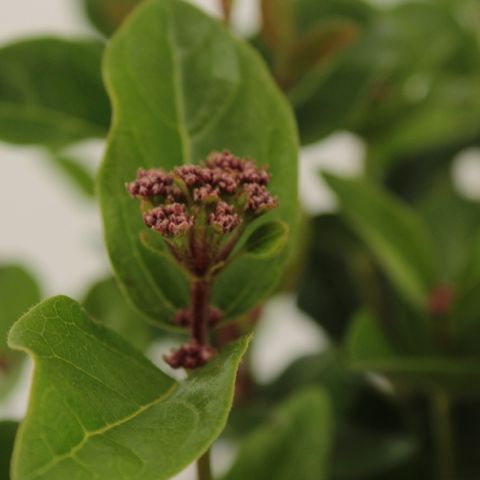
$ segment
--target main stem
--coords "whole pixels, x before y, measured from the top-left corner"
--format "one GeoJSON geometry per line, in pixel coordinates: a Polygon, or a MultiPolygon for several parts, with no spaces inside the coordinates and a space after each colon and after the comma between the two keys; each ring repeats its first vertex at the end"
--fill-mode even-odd
{"type": "MultiPolygon", "coordinates": [[[[192,340],[196,342],[200,345],[204,345],[208,344],[208,325],[209,307],[211,291],[210,283],[202,278],[195,280],[191,290],[192,316],[192,321],[191,332],[192,340]]],[[[197,480],[212,480],[210,456],[210,450],[206,450],[208,451],[197,460],[197,480]]]]}
{"type": "Polygon", "coordinates": [[[436,474],[438,480],[455,480],[454,449],[453,434],[451,422],[450,401],[449,397],[444,391],[438,390],[431,393],[431,412],[433,437],[435,448],[434,452],[435,456],[436,474]]]}
{"type": "Polygon", "coordinates": [[[199,345],[206,345],[208,342],[208,320],[211,289],[209,282],[204,279],[200,278],[194,281],[191,292],[192,314],[192,321],[191,332],[192,340],[196,341],[199,345]]]}
{"type": "Polygon", "coordinates": [[[210,450],[207,450],[197,461],[197,480],[212,480],[211,464],[210,457],[210,450]]]}

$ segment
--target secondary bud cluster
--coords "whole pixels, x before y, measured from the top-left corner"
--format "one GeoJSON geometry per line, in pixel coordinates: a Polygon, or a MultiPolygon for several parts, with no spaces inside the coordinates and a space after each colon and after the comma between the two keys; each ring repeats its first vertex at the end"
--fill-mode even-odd
{"type": "Polygon", "coordinates": [[[229,239],[244,228],[252,219],[276,207],[277,199],[267,189],[270,177],[265,167],[258,168],[252,160],[237,157],[226,151],[221,153],[216,152],[209,155],[206,161],[198,165],[184,165],[167,172],[160,169],[139,170],[135,181],[127,184],[127,189],[132,196],[141,200],[145,225],[163,236],[176,256],[189,270],[198,275],[203,275],[217,263],[224,261],[233,247],[229,239]]]}

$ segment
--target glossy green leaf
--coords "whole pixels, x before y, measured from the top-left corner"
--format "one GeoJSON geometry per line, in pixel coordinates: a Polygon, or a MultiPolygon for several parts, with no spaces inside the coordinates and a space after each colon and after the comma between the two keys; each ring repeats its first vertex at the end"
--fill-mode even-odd
{"type": "Polygon", "coordinates": [[[13,43],[0,49],[0,139],[14,144],[38,144],[55,147],[88,138],[105,136],[110,122],[110,109],[101,78],[100,67],[103,44],[97,41],[69,40],[50,38],[37,38],[13,43]]]}
{"type": "Polygon", "coordinates": [[[11,421],[0,421],[0,477],[3,480],[10,480],[10,465],[11,457],[13,449],[15,437],[17,430],[18,426],[17,422],[11,421]]]}
{"type": "Polygon", "coordinates": [[[376,257],[387,274],[402,294],[413,304],[420,308],[425,307],[428,294],[438,281],[438,262],[434,243],[427,228],[416,213],[386,191],[365,180],[359,179],[343,179],[324,174],[325,179],[340,201],[340,211],[376,257]]]}
{"type": "Polygon", "coordinates": [[[249,341],[244,339],[232,344],[219,356],[184,382],[178,383],[162,372],[117,335],[101,325],[92,322],[79,304],[66,297],[55,297],[44,302],[20,319],[11,330],[8,341],[11,347],[27,351],[33,358],[35,367],[29,407],[16,440],[12,468],[13,480],[63,480],[67,478],[86,479],[167,480],[202,454],[223,430],[232,401],[237,367],[249,341]]]}
{"type": "Polygon", "coordinates": [[[40,292],[36,281],[30,273],[20,266],[14,265],[4,265],[0,267],[0,399],[14,385],[19,375],[23,356],[9,349],[6,342],[8,332],[14,322],[34,304],[40,300],[40,292]]]}
{"type": "Polygon", "coordinates": [[[150,319],[137,310],[127,302],[124,296],[113,278],[106,278],[95,283],[88,291],[82,303],[85,308],[94,319],[117,333],[138,349],[143,350],[157,337],[164,333],[163,331],[156,329],[149,325],[150,319]]]}
{"type": "Polygon", "coordinates": [[[278,221],[272,222],[264,223],[251,234],[246,241],[243,250],[244,252],[257,258],[270,258],[280,253],[287,242],[289,230],[287,224],[278,221]]]}
{"type": "MultiPolygon", "coordinates": [[[[145,229],[137,203],[126,194],[124,184],[135,177],[137,168],[161,167],[167,169],[183,163],[199,163],[210,151],[228,149],[237,155],[251,157],[261,164],[268,164],[272,173],[271,190],[279,199],[279,207],[264,217],[262,221],[283,221],[289,226],[292,239],[295,225],[297,198],[297,140],[291,112],[264,67],[251,49],[233,36],[219,23],[190,5],[177,0],[152,0],[139,7],[111,41],[105,60],[105,76],[114,106],[115,119],[99,180],[99,188],[107,246],[116,274],[137,307],[159,322],[169,322],[177,309],[188,303],[188,286],[184,275],[164,258],[145,248],[139,236],[145,229]]],[[[246,256],[231,264],[219,277],[213,292],[213,303],[229,316],[237,315],[249,309],[272,290],[279,279],[290,248],[286,248],[273,259],[264,260],[246,256]]],[[[259,225],[254,223],[246,232],[246,237],[259,225]]]]}
{"type": "Polygon", "coordinates": [[[476,357],[469,356],[425,355],[403,355],[396,353],[392,346],[374,317],[367,312],[358,316],[353,323],[346,339],[346,354],[349,366],[355,370],[381,373],[403,389],[429,393],[435,389],[441,389],[460,396],[480,396],[480,389],[477,379],[480,374],[480,360],[476,357]]]}
{"type": "Polygon", "coordinates": [[[92,24],[101,32],[108,36],[110,36],[121,24],[131,12],[142,0],[81,0],[83,3],[88,17],[92,24]]]}
{"type": "Polygon", "coordinates": [[[268,479],[283,480],[321,480],[329,478],[330,460],[334,427],[331,402],[328,396],[322,389],[312,388],[297,393],[272,413],[270,422],[260,428],[244,441],[234,465],[222,480],[243,480],[247,479],[264,480],[268,479]]]}

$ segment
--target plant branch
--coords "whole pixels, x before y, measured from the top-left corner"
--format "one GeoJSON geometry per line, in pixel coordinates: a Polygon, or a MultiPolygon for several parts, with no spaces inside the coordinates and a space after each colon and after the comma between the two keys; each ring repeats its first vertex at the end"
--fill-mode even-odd
{"type": "Polygon", "coordinates": [[[230,23],[231,15],[232,13],[234,0],[220,0],[222,10],[225,23],[228,24],[230,23]]]}
{"type": "Polygon", "coordinates": [[[191,333],[192,339],[200,345],[206,345],[208,342],[208,319],[211,288],[210,284],[205,279],[201,278],[194,281],[191,293],[192,317],[191,333]]]}
{"type": "Polygon", "coordinates": [[[197,480],[212,480],[211,464],[210,455],[210,449],[197,460],[197,480]]]}
{"type": "Polygon", "coordinates": [[[453,433],[451,423],[450,400],[446,392],[438,390],[431,393],[431,417],[433,438],[435,449],[434,449],[436,469],[436,478],[439,480],[451,480],[455,478],[454,451],[453,433]]]}

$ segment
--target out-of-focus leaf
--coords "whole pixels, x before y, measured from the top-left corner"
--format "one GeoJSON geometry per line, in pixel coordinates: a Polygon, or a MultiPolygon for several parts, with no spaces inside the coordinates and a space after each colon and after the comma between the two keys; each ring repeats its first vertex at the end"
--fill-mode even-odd
{"type": "MultiPolygon", "coordinates": [[[[125,192],[124,183],[134,178],[138,168],[160,167],[167,169],[186,163],[199,163],[209,152],[226,148],[238,155],[251,157],[261,164],[269,164],[273,176],[269,187],[279,199],[279,206],[260,221],[280,221],[288,224],[291,234],[284,250],[274,258],[264,260],[245,255],[234,262],[220,274],[213,290],[213,303],[231,317],[247,311],[274,289],[280,278],[295,236],[297,213],[297,159],[298,149],[295,125],[289,108],[253,51],[235,38],[221,25],[192,6],[180,1],[158,0],[149,2],[137,9],[110,43],[105,62],[106,79],[115,105],[116,119],[99,179],[99,188],[108,249],[116,274],[138,308],[160,323],[168,323],[178,309],[188,303],[188,284],[180,269],[144,247],[139,236],[145,229],[138,206],[125,192]]],[[[245,233],[245,239],[259,224],[255,222],[245,233]]]]}
{"type": "Polygon", "coordinates": [[[324,174],[325,179],[340,200],[340,211],[379,261],[387,274],[407,299],[420,309],[425,307],[429,293],[438,281],[438,262],[434,243],[427,228],[416,213],[387,192],[363,179],[343,179],[324,174]]]}
{"type": "Polygon", "coordinates": [[[287,242],[289,231],[288,225],[279,221],[261,224],[247,239],[243,248],[243,251],[248,254],[258,258],[270,258],[280,253],[287,242]]]}
{"type": "Polygon", "coordinates": [[[417,443],[412,437],[405,434],[392,434],[365,429],[350,429],[342,429],[339,435],[332,465],[332,478],[338,480],[369,479],[376,475],[387,472],[409,460],[414,454],[418,447],[417,443]]]}
{"type": "Polygon", "coordinates": [[[296,38],[297,33],[293,11],[293,0],[261,0],[262,28],[261,33],[264,40],[268,47],[276,51],[284,52],[288,52],[294,43],[296,38]]]}
{"type": "Polygon", "coordinates": [[[365,285],[356,274],[356,271],[368,269],[368,259],[364,250],[356,239],[347,229],[337,215],[328,214],[319,216],[313,219],[310,228],[310,240],[307,250],[304,271],[298,289],[298,306],[325,328],[333,338],[338,339],[342,337],[353,314],[360,306],[362,297],[362,289],[365,285]]]}
{"type": "Polygon", "coordinates": [[[460,353],[465,354],[480,355],[480,346],[478,340],[480,333],[480,230],[471,245],[467,250],[468,254],[465,258],[465,265],[459,276],[455,292],[452,316],[452,323],[458,349],[460,353]]]}
{"type": "Polygon", "coordinates": [[[83,4],[89,19],[94,26],[101,32],[107,36],[110,36],[121,24],[131,12],[142,0],[81,0],[83,4]]]}
{"type": "Polygon", "coordinates": [[[73,157],[61,154],[52,153],[50,157],[49,157],[54,165],[60,169],[77,189],[88,197],[93,197],[95,193],[95,184],[94,175],[83,165],[81,160],[73,157]]]}
{"type": "Polygon", "coordinates": [[[20,354],[9,349],[6,342],[9,330],[16,320],[32,306],[40,300],[40,291],[37,283],[33,276],[22,267],[15,265],[4,265],[0,267],[0,398],[9,391],[16,381],[20,372],[23,356],[20,354]]]}
{"type": "Polygon", "coordinates": [[[9,346],[29,352],[33,357],[35,368],[29,408],[16,439],[11,473],[16,480],[47,480],[72,478],[101,479],[123,478],[149,480],[167,480],[203,454],[224,428],[233,399],[235,379],[240,360],[247,347],[248,339],[244,338],[230,345],[206,366],[196,371],[184,382],[178,383],[158,369],[120,337],[102,325],[91,321],[79,304],[66,297],[55,297],[44,302],[21,318],[9,333],[9,346]]]}
{"type": "Polygon", "coordinates": [[[16,434],[18,426],[17,422],[11,421],[0,421],[0,477],[3,480],[10,480],[10,463],[16,434]]]}
{"type": "Polygon", "coordinates": [[[384,375],[400,388],[409,391],[420,392],[429,394],[433,389],[441,389],[455,395],[469,397],[478,397],[480,393],[480,386],[477,379],[480,374],[480,359],[471,356],[421,355],[401,355],[395,352],[375,318],[371,315],[364,313],[355,319],[347,336],[345,345],[347,360],[350,367],[356,371],[373,372],[379,373],[384,375]]]}
{"type": "Polygon", "coordinates": [[[103,44],[97,41],[69,40],[50,38],[37,38],[13,43],[0,49],[0,139],[11,143],[22,144],[38,144],[51,147],[56,147],[82,140],[88,138],[105,136],[110,122],[110,108],[101,79],[100,66],[103,49],[103,44]]]}
{"type": "Polygon", "coordinates": [[[321,387],[327,391],[331,399],[334,410],[339,414],[344,414],[352,405],[356,392],[360,385],[360,378],[346,369],[337,351],[330,350],[323,353],[302,357],[287,367],[283,373],[269,385],[261,387],[257,395],[263,399],[268,400],[271,404],[287,398],[293,392],[309,386],[321,387]]]}
{"type": "Polygon", "coordinates": [[[87,293],[82,303],[88,312],[98,321],[117,333],[140,350],[144,350],[156,337],[160,336],[162,332],[150,326],[151,320],[135,309],[127,302],[124,296],[113,278],[106,278],[94,284],[87,293]]]}
{"type": "Polygon", "coordinates": [[[327,393],[320,389],[308,389],[297,393],[286,402],[273,412],[270,422],[260,428],[244,441],[235,463],[223,478],[223,480],[243,480],[248,478],[261,480],[265,479],[286,480],[296,479],[301,480],[320,480],[329,478],[329,461],[333,442],[334,426],[331,403],[327,393]]]}

